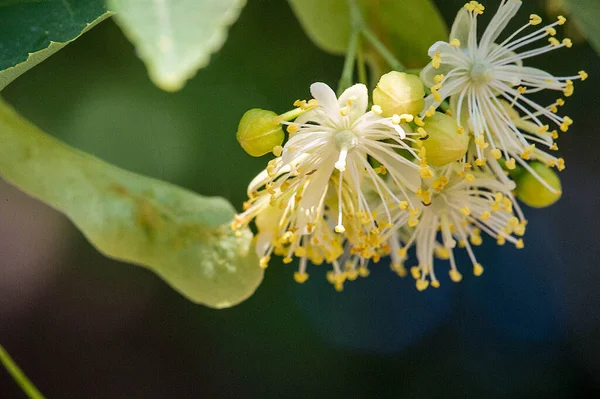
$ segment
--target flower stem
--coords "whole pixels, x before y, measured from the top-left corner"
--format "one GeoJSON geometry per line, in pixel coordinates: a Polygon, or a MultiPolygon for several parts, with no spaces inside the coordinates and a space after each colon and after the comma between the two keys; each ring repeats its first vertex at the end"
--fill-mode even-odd
{"type": "Polygon", "coordinates": [[[404,66],[387,48],[376,36],[370,29],[363,25],[362,30],[363,36],[368,40],[375,49],[386,61],[392,69],[401,72],[405,70],[404,66]]]}
{"type": "Polygon", "coordinates": [[[355,30],[351,34],[348,45],[348,47],[341,77],[338,86],[338,96],[346,89],[352,85],[353,81],[353,75],[356,56],[359,32],[355,30]]]}
{"type": "Polygon", "coordinates": [[[363,48],[361,41],[359,39],[357,56],[358,72],[359,82],[363,84],[367,85],[367,80],[366,63],[364,55],[363,48]]]}
{"type": "Polygon", "coordinates": [[[44,397],[31,382],[25,375],[6,351],[1,344],[0,347],[0,363],[2,363],[14,380],[20,387],[27,396],[31,399],[44,399],[44,397]]]}

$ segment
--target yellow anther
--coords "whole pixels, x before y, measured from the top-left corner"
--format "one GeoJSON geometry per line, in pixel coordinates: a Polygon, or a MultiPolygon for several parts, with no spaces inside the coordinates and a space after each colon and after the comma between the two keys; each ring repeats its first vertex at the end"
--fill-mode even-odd
{"type": "Polygon", "coordinates": [[[349,111],[349,107],[347,106],[343,106],[345,107],[340,108],[340,114],[343,116],[347,116],[349,111]]]}
{"type": "Polygon", "coordinates": [[[465,175],[465,180],[469,182],[473,182],[475,180],[475,176],[473,174],[469,173],[465,175]]]}
{"type": "Polygon", "coordinates": [[[483,5],[476,1],[471,1],[468,3],[464,5],[466,6],[464,6],[467,10],[468,11],[473,12],[480,15],[484,13],[485,8],[483,5]]]}
{"type": "Polygon", "coordinates": [[[558,158],[556,167],[557,167],[558,170],[561,171],[565,169],[565,162],[563,158],[558,158]]]}
{"type": "Polygon", "coordinates": [[[542,22],[542,18],[539,15],[535,14],[531,14],[530,17],[529,23],[534,26],[539,24],[542,22]]]}
{"type": "Polygon", "coordinates": [[[502,155],[500,150],[496,148],[495,148],[490,151],[490,152],[494,159],[499,159],[501,156],[502,155]]]}
{"type": "Polygon", "coordinates": [[[532,144],[524,150],[521,155],[520,155],[522,159],[529,160],[530,158],[530,156],[535,149],[535,144],[532,144]]]}
{"type": "Polygon", "coordinates": [[[424,179],[429,179],[433,177],[433,173],[432,169],[428,166],[421,166],[419,169],[420,176],[424,179]]]}
{"type": "Polygon", "coordinates": [[[283,259],[283,263],[288,264],[292,262],[293,260],[292,258],[288,256],[289,257],[284,257],[283,259]]]}
{"type": "Polygon", "coordinates": [[[432,186],[436,191],[440,192],[449,181],[449,179],[445,176],[440,176],[440,177],[433,181],[432,186]]]}
{"type": "Polygon", "coordinates": [[[563,132],[564,132],[568,131],[569,127],[573,124],[573,120],[570,117],[566,116],[564,118],[563,116],[563,121],[560,126],[560,130],[563,132]]]}
{"type": "Polygon", "coordinates": [[[571,39],[568,38],[564,38],[562,41],[562,43],[565,47],[570,48],[571,48],[573,44],[571,39]]]}
{"type": "Polygon", "coordinates": [[[565,88],[563,90],[563,95],[564,93],[565,97],[569,97],[573,95],[574,91],[574,86],[572,81],[567,79],[565,88]]]}
{"type": "Polygon", "coordinates": [[[391,268],[401,277],[406,277],[407,273],[407,271],[405,267],[400,263],[392,263],[391,268]]]}
{"type": "Polygon", "coordinates": [[[423,190],[420,186],[415,193],[418,196],[425,205],[429,205],[431,202],[431,193],[427,190],[423,190]]]}
{"type": "Polygon", "coordinates": [[[414,116],[410,114],[401,114],[400,117],[400,119],[406,122],[412,122],[414,120],[414,116]]]}
{"type": "Polygon", "coordinates": [[[410,268],[410,270],[411,274],[414,279],[419,279],[421,275],[421,272],[419,267],[418,266],[414,266],[410,268]]]}
{"type": "Polygon", "coordinates": [[[346,230],[344,226],[340,224],[337,224],[334,229],[336,233],[338,233],[343,234],[346,230]]]}
{"type": "Polygon", "coordinates": [[[474,246],[478,246],[482,244],[482,237],[478,235],[473,235],[470,237],[470,241],[474,246]]]}
{"type": "Polygon", "coordinates": [[[276,145],[278,146],[274,146],[272,150],[273,155],[277,157],[281,156],[283,149],[284,148],[280,145],[276,145]]]}
{"type": "Polygon", "coordinates": [[[547,27],[549,28],[545,28],[547,29],[545,30],[547,34],[551,36],[555,36],[557,34],[556,29],[555,29],[552,27],[547,27]]]}
{"type": "Polygon", "coordinates": [[[268,267],[268,264],[270,260],[270,256],[264,256],[260,258],[259,263],[260,268],[265,269],[268,267]]]}
{"type": "Polygon", "coordinates": [[[408,201],[404,200],[401,200],[398,205],[401,210],[406,210],[408,209],[409,205],[408,201]]]}
{"type": "Polygon", "coordinates": [[[498,243],[496,244],[501,246],[505,244],[506,240],[504,236],[503,235],[499,235],[497,238],[496,242],[498,243]]]}
{"type": "Polygon", "coordinates": [[[438,257],[440,259],[446,260],[450,258],[450,254],[449,250],[445,247],[440,246],[436,246],[434,249],[434,252],[437,258],[438,257]]]}
{"type": "Polygon", "coordinates": [[[524,243],[523,239],[519,239],[518,241],[517,239],[516,245],[515,243],[516,248],[520,249],[524,248],[524,243]]]}
{"type": "Polygon", "coordinates": [[[299,126],[296,124],[293,123],[287,126],[287,131],[288,133],[293,134],[299,131],[299,126]]]}
{"type": "Polygon", "coordinates": [[[544,133],[548,131],[549,129],[549,125],[543,125],[539,127],[537,131],[539,133],[544,133]]]}
{"type": "Polygon", "coordinates": [[[353,102],[356,101],[357,97],[358,96],[350,96],[347,101],[347,105],[350,106],[352,106],[353,102]]]}
{"type": "Polygon", "coordinates": [[[303,272],[295,272],[294,275],[294,280],[298,283],[302,283],[306,282],[309,276],[307,273],[303,272]]]}
{"type": "Polygon", "coordinates": [[[440,284],[438,280],[434,280],[431,282],[431,286],[434,288],[439,288],[440,286],[440,284]]]}
{"type": "Polygon", "coordinates": [[[455,38],[450,41],[450,46],[456,47],[460,47],[461,43],[458,39],[455,38]]]}
{"type": "Polygon", "coordinates": [[[485,142],[485,139],[483,135],[478,135],[480,136],[475,137],[474,141],[477,146],[482,149],[484,149],[488,148],[489,144],[485,142]]]}
{"type": "Polygon", "coordinates": [[[444,80],[445,76],[444,74],[439,74],[434,76],[434,81],[436,84],[440,83],[444,80]]]}
{"type": "Polygon", "coordinates": [[[553,130],[551,133],[551,137],[554,139],[556,139],[560,136],[559,135],[557,130],[553,130]]]}
{"type": "Polygon", "coordinates": [[[399,248],[397,251],[398,256],[402,257],[400,258],[405,258],[407,255],[407,248],[403,247],[404,248],[399,248]]]}
{"type": "Polygon", "coordinates": [[[370,273],[368,268],[364,266],[360,266],[358,269],[358,274],[361,275],[359,276],[364,278],[369,276],[370,273]]]}
{"type": "Polygon", "coordinates": [[[513,158],[511,158],[505,162],[506,167],[510,170],[514,170],[516,168],[515,159],[513,158]]]}
{"type": "Polygon", "coordinates": [[[524,86],[519,86],[517,89],[518,93],[520,94],[524,94],[527,90],[528,89],[524,86]]]}
{"type": "Polygon", "coordinates": [[[559,46],[560,44],[560,42],[554,37],[550,37],[548,40],[551,45],[554,46],[559,46]]]}
{"type": "Polygon", "coordinates": [[[559,106],[563,106],[565,104],[565,100],[561,98],[559,98],[556,100],[556,104],[559,106]]]}
{"type": "Polygon", "coordinates": [[[482,220],[488,220],[491,216],[491,212],[489,210],[485,210],[485,211],[481,213],[480,218],[482,220]]]}
{"type": "Polygon", "coordinates": [[[461,281],[462,280],[462,276],[460,272],[457,272],[459,271],[455,269],[451,269],[449,272],[449,275],[452,281],[457,283],[461,281]]]}
{"type": "Polygon", "coordinates": [[[377,174],[385,175],[387,174],[387,170],[384,165],[380,165],[380,166],[373,169],[377,174]]]}
{"type": "Polygon", "coordinates": [[[441,63],[441,57],[439,51],[435,53],[435,54],[432,58],[432,64],[433,68],[437,69],[440,67],[441,63]]]}
{"type": "Polygon", "coordinates": [[[558,111],[558,109],[556,105],[550,105],[549,108],[552,113],[557,113],[558,111]]]}
{"type": "Polygon", "coordinates": [[[458,126],[457,131],[458,134],[463,134],[464,132],[464,128],[462,126],[458,126]]]}
{"type": "Polygon", "coordinates": [[[470,214],[470,209],[466,205],[461,208],[460,207],[460,212],[465,216],[469,216],[470,214]]]}
{"type": "Polygon", "coordinates": [[[584,71],[582,70],[578,72],[579,76],[580,76],[582,81],[586,80],[587,79],[589,75],[584,71]]]}
{"type": "Polygon", "coordinates": [[[422,139],[423,138],[427,137],[428,134],[426,130],[423,127],[419,127],[418,126],[417,131],[420,135],[422,139]]]}
{"type": "Polygon", "coordinates": [[[473,266],[473,274],[476,276],[481,276],[484,270],[483,266],[479,263],[475,263],[473,266]]]}
{"type": "Polygon", "coordinates": [[[378,105],[374,105],[371,107],[371,111],[378,115],[381,115],[383,112],[382,107],[378,105]]]}
{"type": "Polygon", "coordinates": [[[554,143],[548,148],[551,150],[557,151],[558,149],[558,147],[556,143],[554,143]]]}
{"type": "MultiPolygon", "coordinates": [[[[436,111],[434,106],[431,106],[426,110],[425,115],[426,117],[430,117],[434,115],[436,111]]],[[[442,101],[442,99],[438,92],[436,91],[434,94],[434,100],[440,102],[442,101]]]]}
{"type": "Polygon", "coordinates": [[[307,251],[306,248],[302,247],[299,247],[295,249],[294,255],[297,257],[303,257],[307,255],[307,251]]]}
{"type": "MultiPolygon", "coordinates": [[[[436,102],[441,102],[443,100],[441,95],[440,95],[438,91],[432,88],[432,94],[436,102]]],[[[428,111],[430,114],[432,113],[428,111]]],[[[430,116],[432,115],[427,115],[430,116]]]]}
{"type": "Polygon", "coordinates": [[[423,127],[425,125],[422,119],[418,117],[415,116],[414,119],[415,124],[420,127],[423,127]]]}
{"type": "Polygon", "coordinates": [[[485,157],[481,158],[475,160],[475,164],[478,166],[483,166],[485,165],[487,160],[486,159],[485,157]]]}
{"type": "Polygon", "coordinates": [[[416,287],[418,291],[424,291],[429,285],[429,281],[420,279],[416,281],[416,287]]]}
{"type": "Polygon", "coordinates": [[[401,119],[400,115],[396,114],[394,114],[391,119],[392,123],[395,124],[399,124],[401,123],[401,119]]]}
{"type": "Polygon", "coordinates": [[[566,18],[564,16],[560,15],[557,18],[558,21],[558,25],[562,25],[566,22],[566,18]]]}

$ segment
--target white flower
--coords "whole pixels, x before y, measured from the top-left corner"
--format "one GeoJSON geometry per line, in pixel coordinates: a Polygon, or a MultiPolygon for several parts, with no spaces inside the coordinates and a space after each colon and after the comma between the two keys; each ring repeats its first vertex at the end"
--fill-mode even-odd
{"type": "Polygon", "coordinates": [[[244,226],[256,217],[258,230],[257,252],[261,258],[261,263],[265,268],[272,253],[284,256],[284,262],[292,262],[292,255],[301,259],[300,268],[295,280],[306,280],[306,259],[316,263],[323,260],[333,264],[335,275],[343,274],[337,259],[343,252],[343,243],[346,239],[364,255],[376,256],[379,242],[377,237],[385,227],[378,221],[386,220],[391,227],[393,209],[405,201],[408,192],[417,190],[420,184],[420,172],[426,174],[432,172],[424,162],[417,164],[399,154],[397,150],[405,150],[416,159],[421,159],[405,141],[414,141],[420,134],[407,132],[401,124],[413,118],[409,114],[384,118],[377,107],[367,112],[368,100],[367,88],[362,83],[350,87],[338,99],[332,89],[323,83],[316,83],[310,86],[314,99],[307,103],[313,108],[303,113],[293,122],[284,122],[291,137],[282,149],[281,156],[270,161],[268,167],[255,178],[248,188],[249,201],[245,205],[245,212],[236,216],[234,227],[244,226]],[[370,199],[361,190],[364,185],[370,186],[378,198],[377,205],[383,204],[383,212],[377,215],[370,199]],[[379,164],[375,167],[370,164],[374,161],[379,164]]]}
{"type": "Polygon", "coordinates": [[[457,117],[460,128],[468,121],[475,137],[478,165],[485,163],[484,150],[489,146],[493,156],[498,159],[503,152],[506,159],[510,159],[509,149],[518,148],[520,153],[530,146],[528,139],[510,118],[500,101],[504,100],[528,118],[540,133],[547,132],[550,127],[541,120],[543,116],[556,125],[565,132],[573,121],[567,116],[562,117],[554,113],[564,100],[559,98],[555,103],[545,107],[538,104],[526,95],[547,89],[561,92],[567,97],[573,94],[573,79],[586,79],[587,75],[583,70],[576,76],[556,77],[542,70],[522,65],[526,59],[564,47],[571,47],[571,41],[567,39],[560,41],[554,37],[556,33],[555,26],[565,23],[565,17],[559,16],[556,22],[524,34],[525,29],[541,24],[541,18],[533,13],[528,23],[511,34],[500,43],[495,43],[510,21],[516,14],[522,4],[521,0],[503,0],[479,41],[477,37],[477,16],[483,13],[484,7],[476,1],[469,2],[460,10],[452,27],[449,42],[437,42],[428,50],[433,61],[422,70],[421,77],[425,84],[431,87],[432,93],[426,100],[426,109],[435,108],[445,99],[450,97],[452,110],[457,117]],[[545,44],[531,48],[533,44],[542,40],[545,44]]]}
{"type": "Polygon", "coordinates": [[[473,265],[474,275],[481,275],[483,268],[476,258],[472,247],[482,244],[481,232],[485,233],[496,239],[499,246],[509,241],[519,248],[523,248],[523,240],[513,235],[522,236],[525,231],[526,222],[511,193],[514,183],[508,179],[499,180],[492,169],[501,167],[494,161],[488,166],[475,170],[456,172],[461,166],[457,163],[439,170],[438,176],[428,188],[427,192],[420,195],[423,200],[419,222],[414,229],[410,229],[400,222],[401,228],[389,236],[391,243],[396,249],[392,257],[392,267],[399,275],[405,275],[406,271],[402,264],[410,247],[415,245],[418,265],[411,268],[411,273],[417,281],[417,289],[424,290],[430,283],[434,287],[438,287],[439,283],[434,270],[434,257],[450,260],[450,278],[457,283],[462,279],[454,258],[454,250],[456,246],[465,248],[473,265]]]}

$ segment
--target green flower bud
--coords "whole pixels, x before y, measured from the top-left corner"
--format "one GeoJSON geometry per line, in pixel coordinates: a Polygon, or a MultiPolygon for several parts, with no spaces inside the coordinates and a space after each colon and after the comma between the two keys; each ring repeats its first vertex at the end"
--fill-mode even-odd
{"type": "Polygon", "coordinates": [[[423,128],[426,134],[425,139],[421,141],[422,146],[426,148],[426,159],[429,164],[438,167],[461,159],[467,151],[469,143],[469,136],[468,132],[458,133],[458,125],[454,118],[442,113],[436,112],[434,115],[425,119],[423,128]]]}
{"type": "Polygon", "coordinates": [[[236,136],[237,140],[246,153],[252,156],[257,157],[264,155],[272,151],[274,147],[282,145],[285,136],[281,125],[278,121],[278,115],[272,111],[259,109],[255,108],[247,111],[243,116],[239,124],[236,136]]]}
{"type": "Polygon", "coordinates": [[[400,72],[392,71],[382,76],[373,92],[373,102],[381,108],[385,117],[390,117],[394,114],[402,115],[403,114],[410,114],[414,115],[418,114],[423,110],[425,90],[423,84],[418,76],[400,72]]]}
{"type": "Polygon", "coordinates": [[[538,162],[531,162],[530,167],[549,185],[555,189],[555,193],[551,191],[546,187],[533,175],[528,171],[524,169],[515,179],[516,185],[516,192],[517,198],[527,205],[536,208],[540,208],[549,206],[556,202],[561,196],[561,182],[556,172],[542,163],[538,162]]]}

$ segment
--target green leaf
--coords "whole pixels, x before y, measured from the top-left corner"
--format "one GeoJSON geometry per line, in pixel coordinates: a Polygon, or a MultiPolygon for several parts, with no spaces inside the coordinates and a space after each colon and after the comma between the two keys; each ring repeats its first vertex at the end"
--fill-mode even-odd
{"type": "Polygon", "coordinates": [[[116,20],[130,40],[135,44],[138,54],[147,66],[150,77],[157,86],[166,91],[176,91],[182,88],[187,80],[194,76],[197,70],[207,65],[211,54],[219,50],[225,42],[228,27],[236,21],[247,0],[107,0],[111,10],[117,11],[116,20]]]}
{"type": "Polygon", "coordinates": [[[600,2],[597,0],[566,0],[565,5],[567,9],[581,27],[583,30],[588,40],[596,52],[600,54],[600,24],[597,22],[600,15],[600,2]]]}
{"type": "Polygon", "coordinates": [[[0,91],[16,78],[61,49],[66,45],[97,24],[111,15],[106,9],[103,0],[73,0],[51,1],[13,0],[0,1],[0,24],[1,28],[0,41],[0,91]]]}
{"type": "Polygon", "coordinates": [[[0,103],[0,174],[9,182],[67,215],[95,247],[106,256],[144,266],[158,274],[175,289],[192,301],[216,308],[228,307],[238,303],[250,296],[262,281],[263,273],[251,248],[252,234],[249,230],[242,231],[238,238],[229,225],[236,210],[224,199],[219,197],[203,197],[173,185],[123,170],[69,147],[44,133],[20,116],[5,103],[0,103]]]}
{"type": "MultiPolygon", "coordinates": [[[[446,40],[448,35],[447,28],[435,5],[429,0],[359,0],[364,19],[372,31],[376,33],[379,39],[390,48],[397,58],[408,67],[421,67],[430,61],[426,51],[436,40],[446,40]]],[[[292,8],[308,36],[323,50],[336,54],[344,54],[347,49],[350,27],[350,14],[346,0],[288,0],[292,8]]]]}

